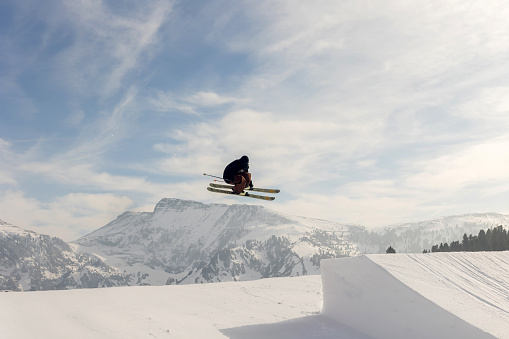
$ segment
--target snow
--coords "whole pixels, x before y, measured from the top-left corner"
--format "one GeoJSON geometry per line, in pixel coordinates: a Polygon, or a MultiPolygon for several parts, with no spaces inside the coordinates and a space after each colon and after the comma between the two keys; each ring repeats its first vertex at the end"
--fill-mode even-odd
{"type": "Polygon", "coordinates": [[[368,256],[372,261],[385,268],[389,273],[412,289],[419,292],[422,296],[446,310],[475,326],[498,337],[509,336],[509,252],[450,253],[437,253],[426,255],[409,254],[392,257],[386,256],[368,256]]]}
{"type": "Polygon", "coordinates": [[[32,235],[38,235],[34,232],[25,230],[13,225],[0,220],[0,237],[5,237],[9,235],[17,235],[21,236],[32,235]]]}
{"type": "Polygon", "coordinates": [[[222,331],[243,331],[239,327],[250,325],[269,324],[319,314],[321,306],[321,285],[319,276],[309,276],[291,279],[267,279],[250,282],[148,287],[132,287],[23,293],[0,293],[0,338],[69,338],[71,333],[73,338],[226,338],[222,331]]]}
{"type": "Polygon", "coordinates": [[[227,282],[212,284],[106,288],[99,289],[37,292],[0,293],[0,338],[267,338],[349,338],[353,339],[386,338],[509,338],[509,252],[488,252],[484,253],[452,253],[372,255],[322,261],[322,276],[308,276],[289,278],[276,278],[245,282],[227,282]]]}

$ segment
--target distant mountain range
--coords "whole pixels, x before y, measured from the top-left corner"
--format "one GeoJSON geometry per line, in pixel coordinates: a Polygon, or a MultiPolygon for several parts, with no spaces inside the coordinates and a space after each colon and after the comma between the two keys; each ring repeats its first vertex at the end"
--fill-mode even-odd
{"type": "Polygon", "coordinates": [[[91,288],[117,286],[126,286],[130,280],[119,270],[104,263],[104,261],[92,254],[74,251],[69,244],[58,238],[23,230],[0,220],[0,290],[20,291],[25,290],[46,290],[80,288],[91,288]]]}
{"type": "Polygon", "coordinates": [[[125,212],[107,225],[69,244],[57,238],[24,230],[0,221],[0,290],[39,290],[141,285],[187,284],[239,280],[250,280],[272,277],[320,274],[320,259],[359,255],[365,253],[383,253],[390,245],[399,252],[421,252],[437,243],[461,239],[463,234],[477,234],[479,230],[509,224],[509,216],[495,213],[454,216],[416,223],[403,224],[370,230],[362,226],[345,224],[316,219],[285,215],[259,206],[245,205],[206,204],[178,199],[162,199],[152,212],[125,212]]]}

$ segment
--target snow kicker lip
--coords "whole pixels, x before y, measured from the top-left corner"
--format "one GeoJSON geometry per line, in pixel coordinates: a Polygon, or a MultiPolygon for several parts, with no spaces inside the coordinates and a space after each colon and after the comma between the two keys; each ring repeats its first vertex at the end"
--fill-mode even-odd
{"type": "MultiPolygon", "coordinates": [[[[423,339],[437,337],[445,338],[449,337],[477,339],[495,338],[493,335],[478,327],[432,301],[396,277],[383,266],[371,260],[385,255],[374,255],[335,259],[325,259],[320,261],[321,269],[323,296],[323,303],[322,314],[352,328],[358,329],[364,333],[374,338],[384,339],[397,338],[408,338],[423,339]]],[[[405,254],[391,255],[394,258],[405,256],[405,254]]]]}
{"type": "Polygon", "coordinates": [[[275,199],[275,197],[264,196],[252,194],[245,192],[240,194],[236,194],[232,191],[228,191],[214,188],[210,187],[207,187],[207,191],[208,190],[215,193],[219,193],[228,194],[246,197],[258,199],[262,200],[271,201],[275,199]]]}

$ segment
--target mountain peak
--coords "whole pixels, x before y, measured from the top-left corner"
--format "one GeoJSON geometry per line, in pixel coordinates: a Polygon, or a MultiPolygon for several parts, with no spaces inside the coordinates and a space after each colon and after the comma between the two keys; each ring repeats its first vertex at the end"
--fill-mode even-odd
{"type": "Polygon", "coordinates": [[[119,270],[104,263],[101,258],[88,253],[79,253],[61,239],[38,233],[24,230],[16,226],[3,222],[0,225],[0,247],[1,251],[0,270],[0,290],[20,291],[25,290],[44,290],[78,288],[87,288],[111,286],[124,286],[128,284],[129,278],[119,270]]]}
{"type": "Polygon", "coordinates": [[[358,251],[355,245],[345,245],[349,227],[342,224],[288,216],[257,205],[237,204],[205,204],[200,202],[170,198],[165,198],[157,203],[153,212],[124,213],[106,226],[79,239],[75,243],[81,251],[98,254],[118,268],[140,278],[133,284],[145,284],[186,283],[252,279],[272,276],[309,274],[318,270],[317,259],[312,257],[326,252],[330,255],[357,255],[358,251]],[[333,232],[329,235],[315,233],[315,229],[326,232],[333,232]],[[331,237],[331,244],[326,243],[331,237]]]}
{"type": "Polygon", "coordinates": [[[6,222],[0,220],[0,234],[8,235],[9,234],[25,235],[32,234],[37,234],[34,232],[25,230],[19,227],[6,222]]]}
{"type": "Polygon", "coordinates": [[[222,204],[206,204],[199,202],[191,200],[184,200],[176,198],[162,198],[156,205],[154,209],[154,213],[170,210],[176,210],[181,211],[185,209],[202,209],[206,210],[213,206],[220,206],[224,207],[228,205],[222,204]]]}

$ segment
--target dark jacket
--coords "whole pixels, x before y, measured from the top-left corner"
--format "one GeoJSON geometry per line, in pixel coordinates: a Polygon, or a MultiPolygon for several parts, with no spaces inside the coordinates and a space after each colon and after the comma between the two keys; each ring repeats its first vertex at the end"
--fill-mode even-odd
{"type": "Polygon", "coordinates": [[[234,182],[234,176],[241,172],[248,172],[249,168],[249,159],[247,156],[243,156],[239,159],[235,160],[228,165],[225,169],[223,173],[223,178],[227,183],[230,182],[234,182]]]}

